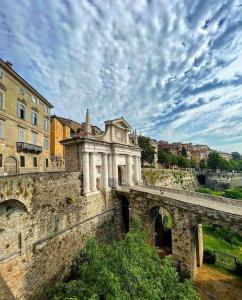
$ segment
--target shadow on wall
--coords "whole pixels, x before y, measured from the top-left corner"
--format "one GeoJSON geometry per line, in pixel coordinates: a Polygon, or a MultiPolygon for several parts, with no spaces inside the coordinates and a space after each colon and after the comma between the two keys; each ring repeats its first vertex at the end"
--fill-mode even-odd
{"type": "Polygon", "coordinates": [[[114,209],[113,202],[109,196],[105,196],[100,193],[95,199],[80,198],[75,200],[70,198],[69,201],[63,202],[60,198],[58,202],[49,203],[49,205],[40,205],[34,213],[27,213],[25,206],[17,200],[8,200],[0,204],[0,221],[1,219],[0,234],[1,256],[3,260],[0,265],[0,272],[11,290],[17,298],[24,299],[40,299],[44,287],[52,284],[58,280],[62,280],[68,275],[70,266],[76,253],[85,246],[86,240],[92,236],[97,238],[97,240],[109,243],[117,238],[119,228],[114,209]],[[2,257],[2,252],[4,255],[15,254],[7,260],[2,257]],[[93,208],[93,202],[96,206],[95,211],[93,208]]]}

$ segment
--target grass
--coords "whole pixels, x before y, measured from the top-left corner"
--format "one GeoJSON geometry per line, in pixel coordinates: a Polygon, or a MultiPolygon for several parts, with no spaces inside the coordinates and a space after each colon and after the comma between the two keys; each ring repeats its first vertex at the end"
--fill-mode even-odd
{"type": "Polygon", "coordinates": [[[242,261],[242,238],[236,238],[235,242],[231,242],[233,243],[231,244],[223,239],[216,236],[212,233],[212,227],[209,225],[205,225],[204,224],[203,229],[204,248],[221,252],[231,255],[236,256],[239,261],[242,261]]]}

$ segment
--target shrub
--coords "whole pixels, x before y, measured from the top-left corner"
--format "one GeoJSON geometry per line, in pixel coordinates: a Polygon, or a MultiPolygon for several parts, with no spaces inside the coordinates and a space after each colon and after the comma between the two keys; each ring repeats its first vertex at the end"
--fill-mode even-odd
{"type": "Polygon", "coordinates": [[[204,255],[203,259],[204,263],[211,264],[215,264],[216,260],[216,257],[214,252],[208,249],[204,249],[204,255]]]}
{"type": "Polygon", "coordinates": [[[147,235],[140,223],[136,222],[131,228],[130,232],[126,234],[125,238],[121,241],[115,242],[111,245],[102,244],[93,239],[88,241],[84,250],[76,257],[74,265],[72,268],[71,280],[57,284],[48,291],[48,299],[57,300],[71,299],[94,300],[118,300],[134,300],[138,299],[149,300],[159,300],[163,299],[170,300],[179,299],[194,300],[198,299],[194,286],[190,280],[179,281],[179,276],[172,264],[171,257],[161,260],[158,255],[155,247],[151,246],[147,243],[147,235]]]}
{"type": "Polygon", "coordinates": [[[235,199],[242,199],[242,192],[241,188],[230,188],[232,189],[227,189],[225,192],[225,197],[235,199]]]}

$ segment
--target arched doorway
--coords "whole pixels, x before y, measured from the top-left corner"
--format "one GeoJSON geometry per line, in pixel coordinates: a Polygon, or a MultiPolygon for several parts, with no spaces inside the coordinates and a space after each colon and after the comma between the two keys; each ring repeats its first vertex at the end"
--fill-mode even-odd
{"type": "Polygon", "coordinates": [[[11,156],[9,157],[5,160],[4,167],[4,173],[6,173],[8,175],[13,175],[17,174],[17,159],[15,157],[11,156]]]}
{"type": "Polygon", "coordinates": [[[201,174],[200,173],[197,177],[197,178],[199,185],[205,185],[206,183],[206,179],[205,175],[201,174]]]}
{"type": "Polygon", "coordinates": [[[155,207],[150,210],[150,216],[152,220],[153,224],[154,232],[154,243],[155,245],[159,250],[160,257],[161,256],[167,255],[172,253],[172,219],[170,213],[164,208],[159,207],[155,207]]]}
{"type": "Polygon", "coordinates": [[[122,212],[122,216],[124,232],[127,233],[129,230],[129,203],[128,199],[124,196],[121,196],[121,202],[122,212]]]}
{"type": "Polygon", "coordinates": [[[120,185],[124,184],[124,173],[123,166],[118,166],[118,185],[120,185]]]}

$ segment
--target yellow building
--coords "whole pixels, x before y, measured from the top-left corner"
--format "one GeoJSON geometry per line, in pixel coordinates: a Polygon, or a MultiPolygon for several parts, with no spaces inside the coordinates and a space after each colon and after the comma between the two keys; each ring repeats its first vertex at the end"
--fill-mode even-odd
{"type": "Polygon", "coordinates": [[[71,129],[67,122],[65,121],[66,119],[53,115],[52,117],[51,115],[51,120],[50,125],[51,123],[50,130],[50,149],[51,159],[54,161],[59,161],[61,162],[65,157],[64,146],[59,142],[63,140],[71,137],[71,129]]]}
{"type": "Polygon", "coordinates": [[[49,147],[50,125],[50,110],[53,106],[17,73],[13,69],[11,63],[0,60],[0,175],[10,175],[19,173],[48,171],[50,164],[50,152],[49,147]]]}

